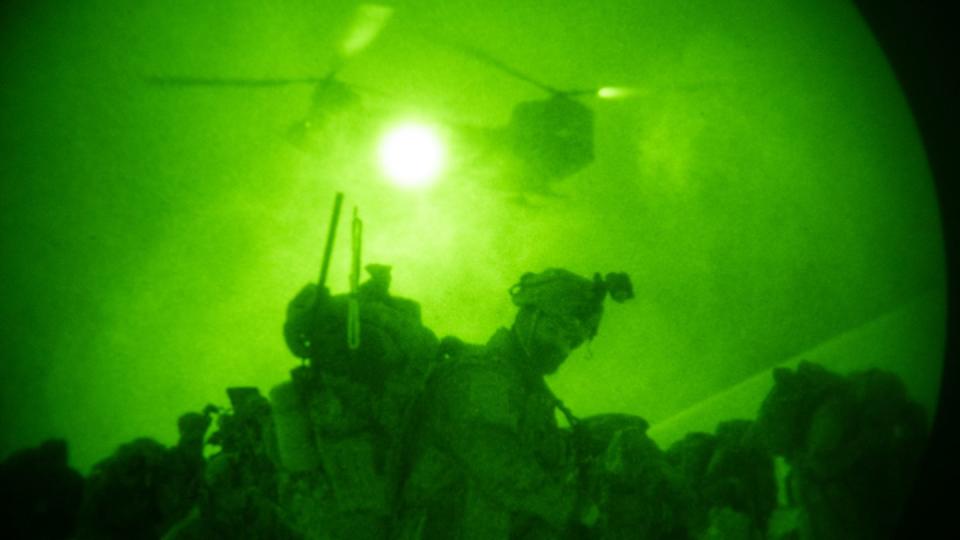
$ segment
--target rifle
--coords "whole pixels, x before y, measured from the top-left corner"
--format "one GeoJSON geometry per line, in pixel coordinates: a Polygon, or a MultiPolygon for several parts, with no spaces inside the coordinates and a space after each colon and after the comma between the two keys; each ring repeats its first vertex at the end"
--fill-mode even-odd
{"type": "MultiPolygon", "coordinates": [[[[350,293],[348,301],[347,332],[347,340],[350,350],[355,350],[359,348],[360,337],[359,320],[359,304],[357,295],[360,270],[360,260],[362,229],[362,222],[355,207],[352,225],[352,250],[350,284],[350,293]]],[[[315,310],[329,296],[329,292],[325,285],[330,261],[343,198],[343,192],[338,192],[335,199],[320,271],[314,303],[315,310]]]]}
{"type": "Polygon", "coordinates": [[[311,338],[320,318],[320,314],[328,305],[330,297],[329,289],[325,286],[343,198],[343,194],[339,192],[336,195],[317,285],[314,289],[311,296],[310,285],[304,288],[289,304],[287,310],[287,316],[283,329],[284,337],[291,352],[296,356],[304,361],[311,357],[311,338]]]}
{"type": "Polygon", "coordinates": [[[342,192],[337,192],[335,199],[324,252],[317,284],[317,301],[320,301],[320,296],[326,293],[326,289],[325,285],[334,242],[339,219],[340,210],[344,196],[342,192]]]}

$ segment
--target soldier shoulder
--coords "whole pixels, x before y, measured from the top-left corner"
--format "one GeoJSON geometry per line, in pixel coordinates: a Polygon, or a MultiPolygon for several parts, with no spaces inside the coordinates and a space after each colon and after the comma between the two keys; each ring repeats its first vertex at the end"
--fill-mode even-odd
{"type": "Polygon", "coordinates": [[[427,382],[426,395],[430,409],[436,418],[444,418],[453,424],[463,427],[478,424],[493,424],[515,429],[519,413],[516,407],[523,387],[518,373],[506,364],[493,361],[482,348],[466,345],[460,352],[437,364],[432,371],[427,382]]]}

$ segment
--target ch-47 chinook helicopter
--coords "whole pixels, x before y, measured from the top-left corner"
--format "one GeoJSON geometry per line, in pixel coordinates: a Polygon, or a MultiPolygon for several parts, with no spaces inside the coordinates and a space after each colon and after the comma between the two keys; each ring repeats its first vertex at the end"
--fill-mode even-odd
{"type": "Polygon", "coordinates": [[[464,44],[444,40],[445,44],[479,61],[540,89],[547,93],[550,97],[519,102],[513,107],[509,122],[503,126],[488,128],[461,128],[483,145],[507,158],[499,187],[521,196],[533,194],[555,196],[553,185],[587,168],[594,161],[594,111],[583,102],[584,98],[598,97],[607,99],[632,95],[636,90],[624,87],[609,87],[562,90],[544,83],[482,51],[464,44]]]}
{"type": "MultiPolygon", "coordinates": [[[[589,166],[594,161],[594,112],[582,100],[590,96],[611,97],[612,88],[561,90],[546,84],[477,49],[458,42],[433,36],[428,39],[440,46],[448,47],[549,93],[548,98],[523,101],[514,106],[508,124],[498,126],[479,126],[447,121],[439,122],[458,143],[475,148],[468,159],[454,158],[456,165],[450,176],[477,177],[473,172],[480,167],[493,173],[478,181],[489,187],[517,195],[555,195],[552,186],[589,166]]],[[[382,98],[385,94],[342,81],[338,76],[346,61],[367,47],[376,38],[392,15],[392,8],[364,3],[357,10],[328,72],[319,77],[281,78],[237,78],[153,77],[148,80],[154,84],[171,87],[218,87],[267,88],[294,85],[310,85],[314,87],[311,106],[305,116],[290,127],[287,134],[290,141],[302,149],[319,152],[331,152],[330,140],[368,143],[387,115],[384,111],[371,111],[362,98],[376,93],[382,98]]]]}

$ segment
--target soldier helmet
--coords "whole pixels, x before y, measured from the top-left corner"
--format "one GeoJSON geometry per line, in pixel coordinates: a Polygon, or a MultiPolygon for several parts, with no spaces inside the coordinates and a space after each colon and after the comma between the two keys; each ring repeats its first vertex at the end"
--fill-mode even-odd
{"type": "Polygon", "coordinates": [[[513,304],[521,308],[532,307],[552,316],[575,319],[585,326],[590,338],[596,335],[603,310],[603,301],[608,292],[615,301],[621,302],[633,297],[632,283],[626,273],[608,274],[604,280],[599,273],[595,274],[592,281],[566,270],[553,268],[537,274],[528,272],[509,290],[513,304]]]}

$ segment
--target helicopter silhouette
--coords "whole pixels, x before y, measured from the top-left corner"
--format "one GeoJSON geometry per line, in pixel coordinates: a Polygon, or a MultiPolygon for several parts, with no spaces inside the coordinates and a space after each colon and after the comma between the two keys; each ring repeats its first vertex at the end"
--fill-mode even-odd
{"type": "MultiPolygon", "coordinates": [[[[465,176],[483,160],[488,168],[494,162],[493,172],[483,182],[490,188],[519,195],[557,195],[552,186],[589,166],[594,160],[594,111],[583,102],[583,98],[602,95],[603,88],[562,90],[544,83],[484,52],[463,43],[429,35],[430,40],[446,46],[515,78],[530,84],[549,94],[547,98],[522,101],[516,104],[506,125],[490,126],[470,125],[454,121],[441,121],[453,138],[476,149],[471,159],[459,161],[465,176]]],[[[346,82],[337,77],[347,61],[368,47],[376,38],[393,14],[392,8],[374,4],[362,4],[356,10],[353,21],[338,47],[332,67],[321,77],[267,78],[150,77],[147,82],[166,87],[201,87],[269,88],[296,85],[314,86],[310,107],[305,115],[287,129],[287,139],[297,147],[312,153],[331,151],[331,141],[371,141],[385,115],[366,106],[364,97],[374,94],[382,96],[386,93],[346,82]]]]}
{"type": "Polygon", "coordinates": [[[270,78],[202,77],[159,76],[147,77],[146,81],[152,85],[169,88],[209,87],[215,88],[264,89],[306,85],[313,86],[310,105],[305,115],[290,125],[287,131],[287,139],[296,146],[308,152],[317,152],[322,150],[335,130],[344,138],[356,138],[367,126],[368,120],[362,112],[363,104],[362,94],[374,91],[342,80],[339,75],[349,60],[367,48],[376,38],[393,15],[393,9],[379,4],[361,4],[355,9],[352,20],[342,38],[337,45],[331,66],[323,76],[270,78]]]}
{"type": "Polygon", "coordinates": [[[503,126],[480,128],[460,127],[482,141],[491,151],[511,157],[501,174],[505,175],[501,187],[521,195],[530,194],[558,196],[552,187],[557,183],[581,171],[594,161],[594,111],[581,101],[584,97],[599,96],[601,88],[562,90],[542,82],[492,56],[481,50],[462,43],[441,40],[447,45],[481,62],[540,89],[550,95],[546,98],[522,101],[514,105],[508,123],[503,126]]]}

